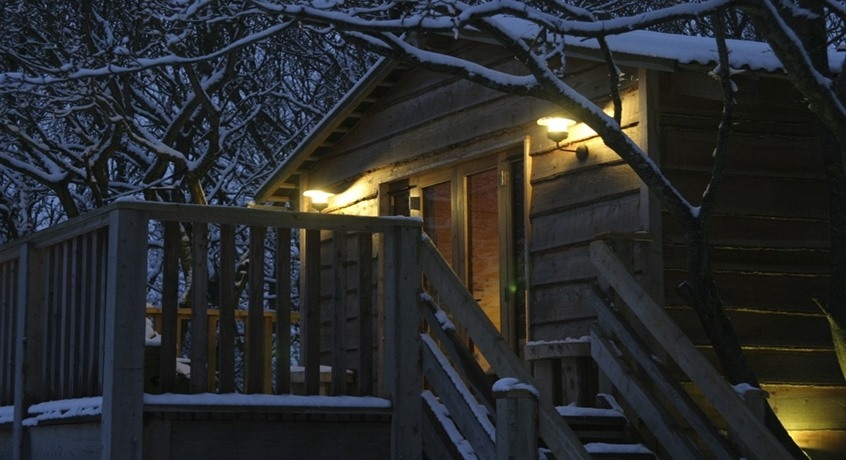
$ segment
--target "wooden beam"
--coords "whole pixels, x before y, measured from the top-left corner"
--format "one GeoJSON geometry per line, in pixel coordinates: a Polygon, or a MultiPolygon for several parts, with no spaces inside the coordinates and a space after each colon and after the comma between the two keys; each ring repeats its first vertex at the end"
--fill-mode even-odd
{"type": "MultiPolygon", "coordinates": [[[[444,304],[450,308],[453,314],[500,377],[512,377],[536,386],[534,379],[526,368],[524,362],[512,351],[472,296],[440,255],[431,240],[425,239],[421,241],[423,272],[436,289],[444,304]]],[[[541,401],[539,408],[539,433],[556,458],[565,458],[590,460],[590,456],[574,433],[549,402],[541,401]]]]}
{"type": "Polygon", "coordinates": [[[420,249],[421,229],[409,227],[397,227],[385,234],[383,255],[387,267],[384,271],[385,325],[385,385],[395,410],[392,420],[391,452],[394,459],[420,459],[422,455],[422,402],[420,396],[422,389],[420,334],[420,317],[419,300],[421,275],[420,262],[420,249]]]}
{"type": "Polygon", "coordinates": [[[160,318],[161,324],[156,325],[161,335],[159,380],[160,379],[159,391],[164,392],[171,392],[175,391],[176,371],[176,356],[178,352],[176,339],[177,329],[179,286],[179,257],[182,241],[182,235],[180,224],[176,222],[167,222],[163,224],[164,238],[164,258],[162,272],[162,314],[160,318]]]}
{"type": "Polygon", "coordinates": [[[104,345],[102,421],[101,425],[102,447],[101,458],[107,460],[142,459],[143,431],[143,386],[144,324],[145,320],[148,220],[145,212],[116,210],[110,214],[104,345]]]}
{"type": "Polygon", "coordinates": [[[304,232],[303,244],[305,248],[301,262],[301,308],[303,324],[301,330],[301,359],[304,366],[304,394],[309,395],[319,395],[320,363],[320,315],[321,267],[320,230],[309,229],[304,232]]]}
{"type": "Polygon", "coordinates": [[[601,241],[594,241],[590,247],[592,261],[605,279],[610,283],[645,327],[681,368],[701,390],[734,431],[744,434],[743,443],[761,458],[776,459],[785,459],[792,458],[789,454],[762,422],[753,415],[733,389],[694,346],[684,333],[650,297],[628,272],[607,244],[601,241]]]}
{"type": "Polygon", "coordinates": [[[276,382],[275,394],[287,394],[291,392],[290,354],[291,326],[291,228],[277,228],[276,258],[276,300],[275,304],[276,312],[275,324],[276,344],[276,358],[277,362],[275,378],[276,382]]]}
{"type": "Polygon", "coordinates": [[[537,416],[538,395],[535,388],[518,387],[506,390],[494,392],[497,399],[496,424],[496,460],[533,460],[538,458],[536,422],[537,416]]]}
{"type": "Polygon", "coordinates": [[[191,250],[191,263],[192,267],[191,276],[191,345],[190,350],[191,366],[190,389],[191,393],[203,393],[208,391],[208,381],[207,377],[208,367],[208,303],[207,299],[208,279],[208,225],[204,223],[194,223],[192,227],[191,250]]]}
{"type": "Polygon", "coordinates": [[[332,334],[331,338],[332,348],[331,395],[346,395],[347,379],[347,361],[346,357],[347,349],[346,333],[347,313],[347,277],[345,264],[347,257],[347,233],[343,231],[334,231],[332,241],[332,271],[333,277],[332,306],[332,334]]]}
{"type": "Polygon", "coordinates": [[[374,394],[373,357],[374,350],[373,317],[373,256],[372,252],[373,244],[373,235],[368,233],[359,233],[358,238],[358,298],[359,320],[358,394],[362,396],[374,394]]]}
{"type": "MultiPolygon", "coordinates": [[[[650,377],[657,391],[664,396],[664,400],[670,402],[683,419],[696,431],[716,459],[728,459],[737,458],[726,438],[721,435],[707,417],[683,388],[662,365],[655,361],[653,354],[633,331],[628,327],[620,316],[603,299],[605,294],[600,291],[598,286],[594,286],[595,294],[589,297],[597,313],[600,327],[613,334],[633,357],[646,375],[650,377]]],[[[658,436],[658,440],[665,440],[663,436],[658,436]]]]}
{"type": "Polygon", "coordinates": [[[235,287],[236,254],[235,243],[235,227],[231,225],[220,225],[220,273],[218,277],[219,285],[219,337],[218,344],[219,350],[218,357],[219,365],[218,369],[219,389],[220,393],[231,393],[235,391],[235,343],[236,331],[235,312],[236,308],[235,287]]]}
{"type": "Polygon", "coordinates": [[[246,393],[265,393],[265,372],[264,320],[264,276],[265,254],[264,245],[267,228],[251,226],[249,230],[248,302],[249,302],[247,330],[246,393]]]}
{"type": "Polygon", "coordinates": [[[468,398],[473,396],[438,348],[430,336],[423,335],[423,371],[427,381],[440,401],[451,415],[453,422],[473,448],[479,458],[494,458],[495,454],[496,430],[487,418],[487,414],[484,408],[474,400],[468,398]]]}
{"type": "Polygon", "coordinates": [[[613,350],[614,345],[594,330],[591,335],[592,343],[592,356],[623,397],[633,408],[638,417],[644,421],[656,438],[669,453],[672,458],[703,458],[702,454],[696,447],[691,440],[675,429],[676,425],[672,418],[656,399],[649,392],[645,386],[635,374],[628,370],[620,358],[613,350]]]}

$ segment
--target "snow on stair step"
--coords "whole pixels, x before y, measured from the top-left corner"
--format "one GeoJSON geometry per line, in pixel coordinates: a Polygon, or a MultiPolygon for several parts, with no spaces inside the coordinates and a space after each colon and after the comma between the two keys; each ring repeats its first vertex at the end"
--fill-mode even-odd
{"type": "Polygon", "coordinates": [[[570,406],[560,406],[556,408],[576,434],[582,442],[623,442],[627,440],[627,419],[619,410],[611,409],[570,406]]]}

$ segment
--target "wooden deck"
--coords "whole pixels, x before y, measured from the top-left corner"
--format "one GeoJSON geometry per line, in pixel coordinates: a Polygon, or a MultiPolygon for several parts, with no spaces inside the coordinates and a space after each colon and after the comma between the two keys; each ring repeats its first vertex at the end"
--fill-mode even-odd
{"type": "Polygon", "coordinates": [[[60,439],[80,447],[81,457],[122,458],[163,458],[164,449],[177,456],[176,443],[218,453],[229,452],[220,442],[190,442],[200,432],[208,440],[222,439],[218,432],[266,434],[267,439],[253,439],[257,444],[279,445],[283,424],[296,445],[311,446],[338,458],[357,458],[353,452],[371,451],[394,455],[405,449],[421,452],[419,397],[405,404],[397,397],[420,390],[418,320],[418,296],[420,269],[414,257],[399,257],[413,251],[420,239],[420,222],[410,220],[132,202],[122,202],[0,248],[0,355],[7,364],[0,372],[0,402],[9,415],[0,428],[0,455],[4,458],[52,458],[57,453],[38,451],[60,439]],[[195,405],[176,399],[167,404],[145,404],[145,382],[148,393],[204,395],[278,396],[277,401],[233,407],[225,400],[195,405]],[[95,414],[36,421],[31,409],[46,401],[78,401],[82,398],[101,398],[95,414]],[[334,450],[316,439],[350,421],[357,421],[347,441],[334,450]],[[292,320],[301,321],[300,367],[291,366],[290,333],[292,320]],[[144,347],[145,316],[153,317],[161,338],[156,346],[144,347]],[[182,381],[175,370],[179,355],[190,368],[190,377],[182,381]],[[288,407],[295,389],[314,401],[288,407]],[[270,420],[277,424],[275,437],[253,426],[270,420]],[[292,258],[291,235],[303,239],[299,257],[292,258]],[[320,397],[320,391],[348,401],[340,407],[320,397]],[[302,421],[309,434],[284,424],[302,421]],[[145,365],[145,358],[158,362],[157,370],[145,365]],[[150,443],[150,433],[166,441],[150,443]],[[162,309],[147,310],[150,302],[162,309]]]}

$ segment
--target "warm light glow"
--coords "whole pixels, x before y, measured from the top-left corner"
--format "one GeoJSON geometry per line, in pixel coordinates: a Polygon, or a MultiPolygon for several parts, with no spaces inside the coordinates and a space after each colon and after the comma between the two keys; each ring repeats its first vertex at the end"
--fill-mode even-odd
{"type": "Polygon", "coordinates": [[[547,127],[547,137],[556,142],[560,142],[568,137],[568,131],[569,127],[577,123],[573,120],[561,117],[544,117],[537,120],[538,125],[545,126],[547,127]]]}
{"type": "Polygon", "coordinates": [[[315,189],[310,189],[312,190],[307,190],[302,194],[306,197],[310,198],[312,207],[313,207],[319,211],[325,209],[328,205],[328,199],[335,194],[315,189]]]}

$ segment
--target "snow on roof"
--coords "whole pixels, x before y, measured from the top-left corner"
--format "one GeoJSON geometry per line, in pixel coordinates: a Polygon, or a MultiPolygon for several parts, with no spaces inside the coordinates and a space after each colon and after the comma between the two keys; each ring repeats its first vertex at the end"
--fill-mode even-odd
{"type": "MultiPolygon", "coordinates": [[[[716,42],[713,38],[688,36],[648,31],[633,31],[605,38],[609,46],[615,52],[635,55],[644,57],[674,60],[680,64],[690,64],[710,65],[718,63],[718,54],[716,42]]],[[[756,71],[776,72],[783,70],[781,62],[767,43],[741,40],[727,39],[726,43],[729,50],[729,61],[732,68],[756,71]]],[[[565,42],[572,46],[593,49],[600,49],[597,39],[584,39],[569,37],[565,42]]],[[[829,54],[832,70],[838,73],[846,53],[830,49],[829,54]]]]}
{"type": "MultiPolygon", "coordinates": [[[[612,52],[648,58],[672,60],[680,64],[689,64],[712,65],[718,63],[718,53],[715,39],[711,37],[690,36],[641,30],[606,36],[606,40],[612,52]]],[[[729,61],[732,68],[756,71],[776,72],[783,70],[782,64],[767,43],[744,40],[728,39],[726,43],[730,52],[729,61]]],[[[519,18],[500,16],[496,20],[524,38],[531,38],[539,33],[540,27],[536,24],[519,18]]],[[[581,37],[569,36],[564,39],[568,46],[589,50],[599,50],[599,43],[595,38],[586,39],[581,37]]],[[[833,72],[838,73],[846,57],[846,53],[833,48],[829,49],[829,60],[833,72]]]]}

